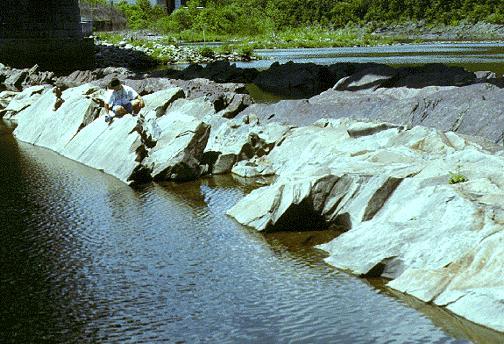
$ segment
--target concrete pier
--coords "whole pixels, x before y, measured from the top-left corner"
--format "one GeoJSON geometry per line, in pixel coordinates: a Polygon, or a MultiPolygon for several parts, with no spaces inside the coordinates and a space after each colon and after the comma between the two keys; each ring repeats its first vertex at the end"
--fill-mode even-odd
{"type": "Polygon", "coordinates": [[[81,30],[80,15],[78,0],[4,0],[0,9],[0,63],[16,67],[28,67],[38,64],[41,68],[51,70],[64,70],[89,68],[93,66],[94,58],[94,48],[92,40],[83,38],[81,30]]]}

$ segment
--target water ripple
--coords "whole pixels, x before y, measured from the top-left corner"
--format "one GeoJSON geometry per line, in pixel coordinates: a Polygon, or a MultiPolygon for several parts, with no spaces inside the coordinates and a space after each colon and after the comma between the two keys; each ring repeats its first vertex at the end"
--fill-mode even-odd
{"type": "Polygon", "coordinates": [[[91,342],[151,343],[155,342],[222,343],[459,343],[453,336],[467,338],[471,336],[454,329],[449,335],[433,324],[433,320],[400,301],[370,286],[368,282],[341,273],[324,264],[320,252],[291,242],[281,235],[268,237],[241,227],[224,214],[249,189],[231,184],[227,179],[210,179],[194,183],[150,185],[132,189],[110,177],[41,149],[10,141],[0,144],[0,154],[8,166],[0,171],[0,194],[4,203],[0,208],[2,249],[1,256],[0,293],[2,297],[0,335],[7,342],[20,343],[41,342],[91,342]]]}

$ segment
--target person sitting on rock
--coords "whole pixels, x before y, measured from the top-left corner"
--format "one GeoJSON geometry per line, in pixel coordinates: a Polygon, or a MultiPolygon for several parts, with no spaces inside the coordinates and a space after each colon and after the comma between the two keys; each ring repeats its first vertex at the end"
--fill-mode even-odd
{"type": "Polygon", "coordinates": [[[62,92],[61,88],[56,86],[56,87],[53,88],[52,91],[56,98],[53,107],[53,111],[57,111],[61,106],[64,102],[64,101],[62,97],[62,92]]]}
{"type": "Polygon", "coordinates": [[[121,83],[119,79],[113,77],[108,86],[109,91],[105,100],[105,107],[107,114],[105,118],[105,122],[112,122],[113,116],[121,117],[129,113],[136,114],[145,106],[143,99],[134,89],[121,83]],[[110,111],[112,111],[113,115],[110,115],[110,111]]]}

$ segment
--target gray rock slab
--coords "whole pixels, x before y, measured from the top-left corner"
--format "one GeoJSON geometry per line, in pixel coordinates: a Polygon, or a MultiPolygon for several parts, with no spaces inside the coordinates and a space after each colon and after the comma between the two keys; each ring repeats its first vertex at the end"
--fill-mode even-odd
{"type": "Polygon", "coordinates": [[[499,331],[503,330],[504,279],[502,250],[504,237],[504,153],[488,151],[476,142],[455,133],[417,126],[410,129],[385,123],[358,122],[348,119],[323,119],[311,126],[292,129],[275,149],[261,160],[244,161],[240,163],[243,174],[257,176],[267,169],[273,170],[277,177],[273,184],[254,190],[227,212],[239,222],[261,231],[319,229],[334,225],[347,231],[330,242],[319,247],[329,253],[328,263],[358,275],[390,278],[389,287],[446,308],[474,322],[499,331]],[[455,184],[448,183],[453,173],[463,175],[467,181],[455,184]]]}
{"type": "Polygon", "coordinates": [[[15,119],[15,116],[21,111],[30,106],[44,93],[50,90],[50,86],[32,86],[18,93],[13,94],[14,96],[8,102],[3,110],[0,110],[0,117],[11,120],[15,119]]]}
{"type": "Polygon", "coordinates": [[[309,125],[322,118],[338,118],[347,117],[364,120],[379,121],[385,121],[401,125],[413,126],[418,125],[436,128],[445,131],[452,131],[462,134],[483,137],[495,143],[502,144],[504,140],[504,108],[501,101],[504,90],[494,85],[486,83],[481,83],[462,87],[444,86],[432,86],[419,89],[398,88],[382,89],[353,92],[329,90],[309,99],[301,100],[284,100],[274,104],[253,104],[239,114],[238,118],[252,114],[256,114],[262,123],[271,121],[300,126],[309,125]]]}
{"type": "Polygon", "coordinates": [[[46,92],[29,107],[19,113],[17,117],[18,126],[13,134],[20,140],[51,149],[60,153],[73,137],[85,126],[90,123],[98,116],[100,109],[96,103],[89,97],[85,96],[101,91],[94,86],[87,84],[76,88],[69,89],[63,93],[62,97],[65,101],[61,107],[56,111],[52,110],[55,100],[55,96],[50,92],[46,92]]]}

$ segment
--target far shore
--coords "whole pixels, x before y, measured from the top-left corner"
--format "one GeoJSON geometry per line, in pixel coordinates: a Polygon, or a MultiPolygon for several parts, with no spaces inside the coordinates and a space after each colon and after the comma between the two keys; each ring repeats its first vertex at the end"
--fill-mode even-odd
{"type": "Polygon", "coordinates": [[[98,32],[93,35],[100,53],[107,56],[112,55],[107,50],[114,48],[127,49],[146,55],[152,59],[154,64],[165,65],[196,63],[207,63],[217,61],[249,61],[262,58],[253,52],[260,49],[332,48],[339,47],[367,47],[401,45],[408,44],[487,43],[495,43],[504,42],[504,25],[477,23],[472,25],[462,24],[456,26],[440,25],[432,26],[416,23],[407,23],[375,28],[355,26],[339,29],[332,29],[320,27],[310,27],[282,32],[272,33],[250,37],[235,37],[226,35],[195,33],[191,35],[177,35],[173,34],[163,35],[152,31],[144,30],[135,31],[130,30],[111,32],[98,32]]]}

